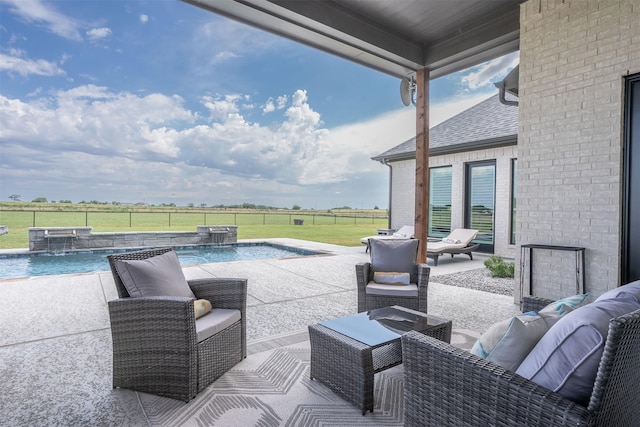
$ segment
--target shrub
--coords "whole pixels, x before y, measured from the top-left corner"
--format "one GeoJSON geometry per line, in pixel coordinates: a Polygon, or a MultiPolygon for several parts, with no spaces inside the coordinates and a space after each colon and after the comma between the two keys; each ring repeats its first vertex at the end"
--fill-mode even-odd
{"type": "Polygon", "coordinates": [[[513,278],[515,271],[515,263],[508,263],[503,260],[502,257],[494,255],[484,261],[484,265],[491,271],[492,277],[505,278],[513,278]]]}

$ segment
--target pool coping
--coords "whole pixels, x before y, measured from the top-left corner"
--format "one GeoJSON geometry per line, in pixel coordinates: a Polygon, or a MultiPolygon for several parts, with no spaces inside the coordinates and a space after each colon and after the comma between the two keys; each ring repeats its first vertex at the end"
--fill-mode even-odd
{"type": "MultiPolygon", "coordinates": [[[[310,241],[286,238],[270,238],[266,239],[243,239],[233,243],[218,245],[186,245],[174,246],[175,249],[186,249],[204,247],[208,247],[241,246],[246,247],[264,245],[278,249],[287,250],[296,254],[291,256],[271,258],[263,258],[266,260],[291,259],[313,257],[331,256],[343,253],[345,248],[358,248],[356,247],[347,247],[310,241]]],[[[119,253],[148,250],[168,246],[151,246],[149,247],[111,248],[97,249],[84,249],[68,251],[71,254],[83,254],[100,252],[119,253]]],[[[5,259],[13,257],[34,256],[52,256],[51,252],[41,251],[29,251],[27,247],[19,249],[6,249],[0,250],[0,259],[5,259]]],[[[89,272],[76,272],[45,275],[38,275],[0,278],[0,282],[16,280],[26,280],[32,278],[64,276],[95,274],[110,271],[106,269],[102,270],[89,272]]],[[[186,268],[198,264],[184,264],[182,268],[186,268]]],[[[223,261],[226,262],[238,262],[247,260],[237,260],[235,261],[223,261]]]]}

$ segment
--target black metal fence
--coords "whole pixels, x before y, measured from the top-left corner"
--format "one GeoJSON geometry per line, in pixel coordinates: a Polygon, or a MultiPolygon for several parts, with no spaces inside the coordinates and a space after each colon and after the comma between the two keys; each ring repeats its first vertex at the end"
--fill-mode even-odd
{"type": "Polygon", "coordinates": [[[12,227],[41,227],[72,226],[113,227],[174,227],[179,228],[205,225],[308,225],[387,224],[387,211],[382,211],[378,214],[351,212],[332,213],[328,212],[217,212],[179,211],[130,211],[126,212],[93,210],[77,211],[42,210],[0,210],[0,224],[12,227]]]}

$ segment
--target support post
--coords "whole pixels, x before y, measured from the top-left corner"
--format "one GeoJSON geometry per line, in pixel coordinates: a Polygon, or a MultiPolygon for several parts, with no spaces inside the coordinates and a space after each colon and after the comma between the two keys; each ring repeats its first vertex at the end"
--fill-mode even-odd
{"type": "Polygon", "coordinates": [[[416,164],[414,232],[415,238],[420,240],[417,259],[418,263],[426,263],[429,214],[429,81],[430,71],[426,68],[422,68],[417,71],[416,81],[417,87],[416,112],[416,164]]]}

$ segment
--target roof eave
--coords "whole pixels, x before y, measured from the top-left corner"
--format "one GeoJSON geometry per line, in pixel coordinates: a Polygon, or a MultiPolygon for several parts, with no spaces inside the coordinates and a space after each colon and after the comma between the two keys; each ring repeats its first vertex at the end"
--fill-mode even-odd
{"type": "MultiPolygon", "coordinates": [[[[445,147],[438,147],[430,148],[429,153],[430,156],[436,156],[460,153],[460,152],[475,151],[486,149],[498,148],[508,146],[517,145],[517,135],[510,135],[508,136],[495,138],[488,140],[466,142],[445,147]]],[[[391,162],[415,159],[415,150],[412,151],[388,155],[385,156],[384,154],[372,157],[371,160],[382,162],[391,162]]]]}

